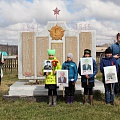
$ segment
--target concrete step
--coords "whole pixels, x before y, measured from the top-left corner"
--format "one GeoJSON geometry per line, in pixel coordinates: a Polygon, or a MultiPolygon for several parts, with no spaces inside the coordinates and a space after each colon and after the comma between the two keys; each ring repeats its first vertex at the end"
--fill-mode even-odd
{"type": "MultiPolygon", "coordinates": [[[[44,85],[35,84],[31,85],[28,85],[27,82],[29,81],[25,80],[20,80],[16,81],[13,85],[11,85],[9,89],[7,97],[8,96],[46,96],[48,95],[48,91],[49,90],[45,89],[44,85]]],[[[97,80],[95,80],[95,88],[94,86],[93,90],[98,90],[103,93],[104,93],[104,86],[102,82],[97,80]]],[[[75,94],[78,94],[83,93],[83,88],[81,87],[81,83],[82,82],[78,81],[75,86],[75,94]]],[[[63,87],[59,87],[57,93],[58,91],[58,95],[63,95],[63,87]]]]}

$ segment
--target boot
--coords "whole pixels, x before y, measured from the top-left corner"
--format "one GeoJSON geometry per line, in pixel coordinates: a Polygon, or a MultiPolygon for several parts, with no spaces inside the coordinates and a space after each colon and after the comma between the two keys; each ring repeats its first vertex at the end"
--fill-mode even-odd
{"type": "Polygon", "coordinates": [[[90,95],[90,105],[93,105],[93,95],[90,95]]]}
{"type": "Polygon", "coordinates": [[[88,95],[84,95],[84,103],[85,105],[88,101],[88,95]]]}
{"type": "Polygon", "coordinates": [[[66,103],[69,104],[70,104],[70,96],[66,96],[66,103]]]}
{"type": "Polygon", "coordinates": [[[57,103],[56,102],[57,96],[53,96],[53,106],[56,106],[57,103]]]}
{"type": "Polygon", "coordinates": [[[69,96],[71,97],[71,101],[69,102],[73,103],[74,99],[74,96],[69,96]]]}
{"type": "Polygon", "coordinates": [[[52,106],[52,96],[49,96],[49,106],[52,106]]]}

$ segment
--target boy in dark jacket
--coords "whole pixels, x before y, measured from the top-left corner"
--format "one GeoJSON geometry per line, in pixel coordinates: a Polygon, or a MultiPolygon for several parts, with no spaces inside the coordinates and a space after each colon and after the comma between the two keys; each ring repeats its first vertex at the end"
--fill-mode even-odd
{"type": "Polygon", "coordinates": [[[117,70],[118,70],[118,64],[116,60],[112,55],[112,50],[109,48],[108,47],[105,51],[105,57],[101,59],[100,64],[100,70],[103,76],[103,80],[105,91],[105,96],[106,104],[111,103],[109,104],[114,105],[114,91],[115,83],[111,83],[107,84],[105,84],[105,78],[104,71],[104,67],[108,66],[112,66],[115,65],[117,70]],[[112,90],[111,88],[111,84],[112,84],[112,90]]]}
{"type": "MultiPolygon", "coordinates": [[[[84,89],[84,104],[86,104],[88,100],[88,91],[89,93],[90,101],[90,105],[92,105],[93,97],[93,93],[94,81],[94,77],[97,73],[98,71],[96,63],[94,59],[93,60],[93,74],[91,74],[81,75],[81,64],[79,61],[78,72],[81,77],[81,80],[82,86],[84,89]],[[87,78],[88,80],[88,85],[87,82],[87,78]]],[[[84,54],[83,58],[86,57],[86,58],[91,57],[91,50],[87,49],[84,50],[84,54]]]]}
{"type": "Polygon", "coordinates": [[[67,57],[67,61],[65,61],[62,65],[62,69],[64,70],[68,70],[68,77],[69,83],[68,81],[69,85],[68,87],[65,87],[66,103],[68,103],[66,104],[73,103],[74,99],[75,85],[76,82],[78,77],[77,67],[75,62],[73,62],[73,54],[72,53],[68,53],[67,57]]]}

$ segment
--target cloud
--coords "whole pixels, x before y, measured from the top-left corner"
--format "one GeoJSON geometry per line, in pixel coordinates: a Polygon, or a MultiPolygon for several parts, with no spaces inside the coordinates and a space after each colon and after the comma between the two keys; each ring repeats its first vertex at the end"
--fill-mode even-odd
{"type": "MultiPolygon", "coordinates": [[[[24,1],[20,2],[16,0],[15,1],[10,3],[3,1],[0,2],[0,11],[1,15],[0,19],[4,20],[7,25],[13,23],[25,22],[29,22],[32,21],[33,18],[35,18],[37,22],[43,24],[47,23],[48,20],[55,20],[55,15],[54,17],[53,9],[57,8],[56,7],[56,5],[59,9],[63,9],[60,11],[65,11],[61,13],[60,12],[59,19],[60,20],[68,20],[66,19],[70,18],[70,14],[69,13],[66,9],[66,7],[63,1],[61,0],[56,1],[54,0],[44,0],[46,1],[40,0],[34,0],[31,4],[31,2],[24,1]],[[66,16],[68,17],[65,17],[66,16]]],[[[3,25],[2,21],[1,23],[0,21],[0,26],[3,25]]],[[[6,25],[5,23],[4,25],[6,25]]]]}
{"type": "MultiPolygon", "coordinates": [[[[58,20],[65,21],[67,22],[68,26],[69,26],[74,29],[76,29],[75,27],[78,22],[79,26],[81,23],[83,27],[85,23],[86,24],[90,26],[91,30],[96,30],[97,40],[97,44],[102,44],[100,43],[101,39],[103,42],[101,43],[105,43],[107,41],[111,42],[114,37],[120,30],[120,20],[119,13],[120,9],[119,2],[118,0],[93,0],[95,1],[89,0],[68,0],[18,0],[0,0],[0,43],[18,44],[18,31],[25,29],[30,26],[27,24],[35,24],[39,26],[39,30],[41,30],[46,26],[48,21],[54,21],[56,18],[53,11],[56,7],[61,10],[59,15],[58,16],[58,20]]],[[[34,28],[37,29],[37,27],[34,28]]]]}
{"type": "Polygon", "coordinates": [[[120,6],[120,1],[118,0],[102,0],[100,1],[107,2],[111,2],[117,5],[118,6],[120,6]]]}
{"type": "Polygon", "coordinates": [[[74,9],[72,10],[76,11],[75,14],[78,14],[81,19],[85,20],[85,18],[93,18],[101,20],[113,20],[117,21],[115,20],[119,21],[120,19],[119,15],[120,7],[120,6],[119,6],[112,2],[108,1],[104,2],[104,1],[97,0],[91,1],[93,0],[86,0],[82,1],[78,0],[74,0],[76,1],[73,4],[74,8],[73,6],[74,9]]]}

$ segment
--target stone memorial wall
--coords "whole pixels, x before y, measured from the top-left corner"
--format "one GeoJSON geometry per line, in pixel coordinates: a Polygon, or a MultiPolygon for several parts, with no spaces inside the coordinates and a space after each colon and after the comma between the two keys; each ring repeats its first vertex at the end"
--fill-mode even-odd
{"type": "Polygon", "coordinates": [[[60,62],[62,65],[63,59],[63,43],[51,43],[51,49],[55,49],[56,51],[56,57],[60,62]]]}
{"type": "Polygon", "coordinates": [[[25,76],[30,76],[28,77],[34,76],[34,33],[32,32],[27,33],[29,32],[23,32],[22,35],[22,75],[25,76]]]}
{"type": "Polygon", "coordinates": [[[69,36],[71,37],[66,37],[65,40],[65,55],[67,59],[67,54],[70,53],[72,53],[74,56],[73,61],[74,59],[74,62],[78,63],[77,56],[77,52],[78,48],[77,43],[78,45],[77,38],[76,36],[69,36]]]}
{"type": "Polygon", "coordinates": [[[47,59],[47,52],[46,52],[49,47],[49,41],[48,43],[49,39],[48,37],[36,37],[36,67],[37,77],[42,76],[40,75],[41,69],[43,66],[44,60],[47,59]]]}
{"type": "Polygon", "coordinates": [[[48,59],[47,50],[48,49],[56,49],[56,56],[58,60],[59,60],[61,64],[67,59],[67,55],[69,52],[73,53],[73,58],[74,62],[78,65],[80,58],[81,57],[83,56],[83,52],[85,48],[91,49],[93,58],[95,59],[96,57],[96,32],[92,30],[83,30],[85,31],[79,30],[77,31],[71,30],[67,27],[66,22],[62,21],[52,21],[48,22],[47,26],[43,31],[33,32],[24,32],[26,31],[21,32],[19,37],[18,56],[18,75],[19,79],[41,79],[42,77],[40,73],[42,71],[43,65],[44,60],[48,59]]]}
{"type": "Polygon", "coordinates": [[[79,47],[80,45],[79,49],[80,53],[79,52],[80,59],[84,54],[84,49],[88,49],[92,50],[92,36],[91,32],[83,32],[79,33],[79,47]]]}

